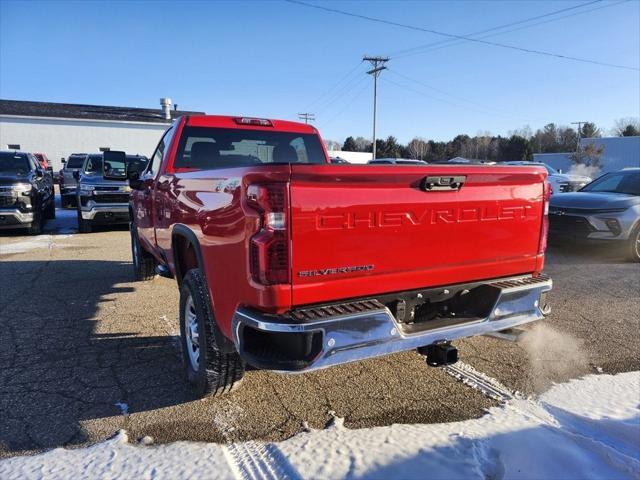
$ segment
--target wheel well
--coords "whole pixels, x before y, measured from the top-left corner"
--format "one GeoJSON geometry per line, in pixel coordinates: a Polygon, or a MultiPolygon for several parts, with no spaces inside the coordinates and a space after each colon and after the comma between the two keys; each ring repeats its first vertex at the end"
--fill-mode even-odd
{"type": "Polygon", "coordinates": [[[178,234],[173,237],[173,248],[176,276],[179,286],[186,273],[191,269],[199,267],[198,257],[194,246],[191,240],[183,235],[178,234]]]}

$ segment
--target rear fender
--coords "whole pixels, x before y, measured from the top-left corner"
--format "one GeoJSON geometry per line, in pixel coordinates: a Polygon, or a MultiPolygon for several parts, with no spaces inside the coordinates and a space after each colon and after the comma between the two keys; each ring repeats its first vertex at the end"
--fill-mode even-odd
{"type": "Polygon", "coordinates": [[[195,233],[185,225],[177,225],[173,227],[172,238],[172,250],[175,274],[179,289],[181,288],[182,280],[190,267],[199,269],[209,294],[209,307],[212,311],[211,319],[214,319],[211,326],[216,342],[217,348],[224,353],[230,353],[235,352],[235,344],[223,334],[220,329],[215,320],[215,309],[212,300],[211,289],[206,274],[205,264],[199,242],[195,233]],[[182,245],[189,245],[188,251],[193,252],[194,258],[184,258],[185,250],[182,245]]]}

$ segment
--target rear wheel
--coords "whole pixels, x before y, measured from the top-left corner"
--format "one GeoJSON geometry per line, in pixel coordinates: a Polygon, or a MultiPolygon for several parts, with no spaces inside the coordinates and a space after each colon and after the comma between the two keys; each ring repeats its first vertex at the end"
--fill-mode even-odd
{"type": "Polygon", "coordinates": [[[245,366],[237,352],[225,353],[218,348],[213,331],[216,326],[206,286],[203,277],[198,269],[192,269],[187,272],[182,283],[180,295],[180,321],[182,356],[186,376],[194,391],[200,397],[207,395],[220,395],[231,391],[238,385],[244,374],[245,366]]]}
{"type": "Polygon", "coordinates": [[[82,218],[81,210],[77,210],[78,228],[79,232],[82,233],[91,233],[92,229],[92,225],[90,220],[86,220],[82,218]]]}
{"type": "Polygon", "coordinates": [[[135,279],[138,281],[149,280],[155,277],[155,261],[152,255],[151,255],[142,248],[140,242],[135,224],[131,221],[130,226],[130,230],[132,254],[134,273],[135,279]]]}
{"type": "Polygon", "coordinates": [[[640,225],[637,225],[632,232],[629,239],[629,247],[628,245],[629,255],[631,260],[636,262],[640,262],[640,225]]]}

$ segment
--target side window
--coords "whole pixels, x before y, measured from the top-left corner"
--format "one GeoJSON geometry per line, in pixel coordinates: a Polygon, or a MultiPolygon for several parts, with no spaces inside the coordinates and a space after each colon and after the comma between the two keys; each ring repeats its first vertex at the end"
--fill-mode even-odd
{"type": "Polygon", "coordinates": [[[28,157],[31,169],[37,171],[41,169],[38,161],[31,155],[27,155],[27,157],[28,157]]]}
{"type": "Polygon", "coordinates": [[[166,150],[169,146],[175,130],[173,126],[168,130],[167,130],[160,141],[149,162],[149,166],[146,173],[154,176],[157,174],[160,167],[166,150]]]}

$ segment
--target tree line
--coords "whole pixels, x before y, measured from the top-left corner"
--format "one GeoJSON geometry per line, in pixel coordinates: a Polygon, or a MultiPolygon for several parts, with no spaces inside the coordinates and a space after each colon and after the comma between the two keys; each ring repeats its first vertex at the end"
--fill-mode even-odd
{"type": "MultiPolygon", "coordinates": [[[[579,138],[602,137],[602,130],[590,121],[581,125],[579,131],[569,126],[561,126],[551,123],[533,132],[529,126],[509,132],[507,136],[493,136],[489,132],[481,133],[473,137],[465,134],[458,135],[448,142],[429,140],[418,136],[405,145],[401,144],[394,136],[376,140],[376,158],[408,158],[428,161],[445,160],[459,156],[464,158],[491,161],[532,160],[534,153],[576,152],[579,138]]],[[[326,141],[328,149],[359,152],[372,152],[372,144],[370,140],[360,137],[348,136],[342,145],[332,140],[326,141]]],[[[615,136],[640,136],[640,120],[632,118],[625,118],[617,121],[610,133],[615,136]]]]}

